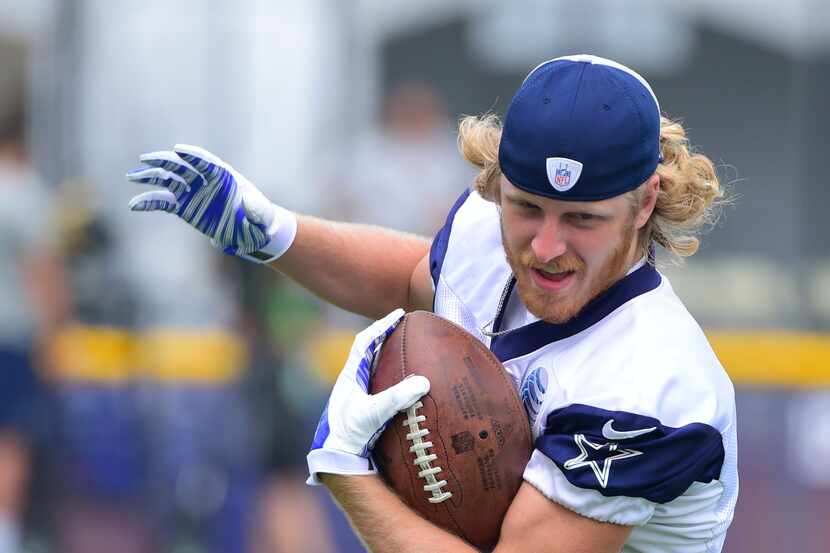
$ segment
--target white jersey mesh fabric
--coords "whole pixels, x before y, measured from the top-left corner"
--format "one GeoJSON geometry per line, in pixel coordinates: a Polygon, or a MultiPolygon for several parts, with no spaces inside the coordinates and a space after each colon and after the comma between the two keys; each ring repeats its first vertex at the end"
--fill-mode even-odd
{"type": "Polygon", "coordinates": [[[434,312],[460,325],[482,342],[489,347],[490,339],[483,334],[476,319],[464,304],[447,284],[444,279],[439,279],[438,285],[436,286],[434,304],[434,312]]]}

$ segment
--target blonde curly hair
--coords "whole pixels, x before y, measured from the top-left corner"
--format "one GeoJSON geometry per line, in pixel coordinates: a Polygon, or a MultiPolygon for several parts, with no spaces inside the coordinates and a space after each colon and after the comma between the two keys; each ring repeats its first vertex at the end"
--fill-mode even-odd
{"type": "MultiPolygon", "coordinates": [[[[661,116],[660,146],[663,159],[655,170],[660,178],[660,187],[654,211],[640,233],[639,245],[644,254],[654,242],[664,248],[675,262],[692,255],[699,249],[701,232],[716,221],[719,208],[725,201],[725,192],[719,181],[712,161],[704,155],[696,152],[690,145],[683,127],[679,122],[661,116]]],[[[458,142],[459,149],[465,159],[480,170],[473,182],[473,188],[486,200],[498,203],[500,171],[498,160],[498,152],[502,129],[500,119],[492,113],[479,116],[465,116],[460,120],[458,142]]],[[[628,193],[634,211],[642,204],[647,192],[642,186],[628,193]]]]}

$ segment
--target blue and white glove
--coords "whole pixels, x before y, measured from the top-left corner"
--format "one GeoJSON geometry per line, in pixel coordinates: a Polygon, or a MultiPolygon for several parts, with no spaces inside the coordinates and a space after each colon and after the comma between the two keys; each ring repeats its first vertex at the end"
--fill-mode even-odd
{"type": "Polygon", "coordinates": [[[384,341],[394,330],[404,315],[403,309],[398,309],[374,323],[356,336],[346,363],[338,377],[326,407],[321,416],[307,460],[310,477],[306,483],[313,485],[319,485],[318,473],[358,475],[371,474],[375,472],[368,458],[370,449],[387,424],[397,413],[410,407],[430,390],[429,380],[423,376],[412,376],[375,395],[368,394],[370,376],[377,355],[384,341]]]}
{"type": "Polygon", "coordinates": [[[247,179],[218,157],[200,147],[178,144],[170,151],[161,151],[144,154],[139,159],[146,166],[127,172],[127,179],[133,182],[158,186],[164,189],[139,194],[130,201],[129,206],[132,211],[165,211],[176,215],[210,238],[212,244],[228,254],[238,256],[260,263],[267,263],[281,256],[291,245],[296,234],[297,222],[294,213],[272,203],[247,179]]]}

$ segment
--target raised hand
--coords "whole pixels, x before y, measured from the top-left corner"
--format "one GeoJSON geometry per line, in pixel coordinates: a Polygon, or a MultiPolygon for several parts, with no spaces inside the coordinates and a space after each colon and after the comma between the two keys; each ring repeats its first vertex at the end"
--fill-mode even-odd
{"type": "Polygon", "coordinates": [[[156,186],[162,189],[145,192],[134,197],[129,204],[131,211],[164,211],[174,214],[210,238],[212,244],[226,253],[258,262],[267,262],[276,259],[290,247],[296,233],[296,218],[293,213],[272,203],[247,179],[218,157],[200,147],[178,144],[170,151],[160,151],[143,154],[139,159],[145,165],[127,173],[127,179],[132,182],[156,186]]]}

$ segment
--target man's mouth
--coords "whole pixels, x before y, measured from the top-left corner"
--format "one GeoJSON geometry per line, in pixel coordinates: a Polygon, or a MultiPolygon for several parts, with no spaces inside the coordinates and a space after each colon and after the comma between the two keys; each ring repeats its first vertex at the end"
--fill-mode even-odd
{"type": "Polygon", "coordinates": [[[568,287],[573,280],[575,271],[571,270],[566,271],[552,272],[537,268],[531,268],[530,272],[534,281],[538,287],[550,291],[560,291],[568,287]]]}
{"type": "Polygon", "coordinates": [[[565,271],[552,272],[541,269],[536,269],[543,278],[557,282],[561,281],[574,272],[573,270],[565,271]]]}

